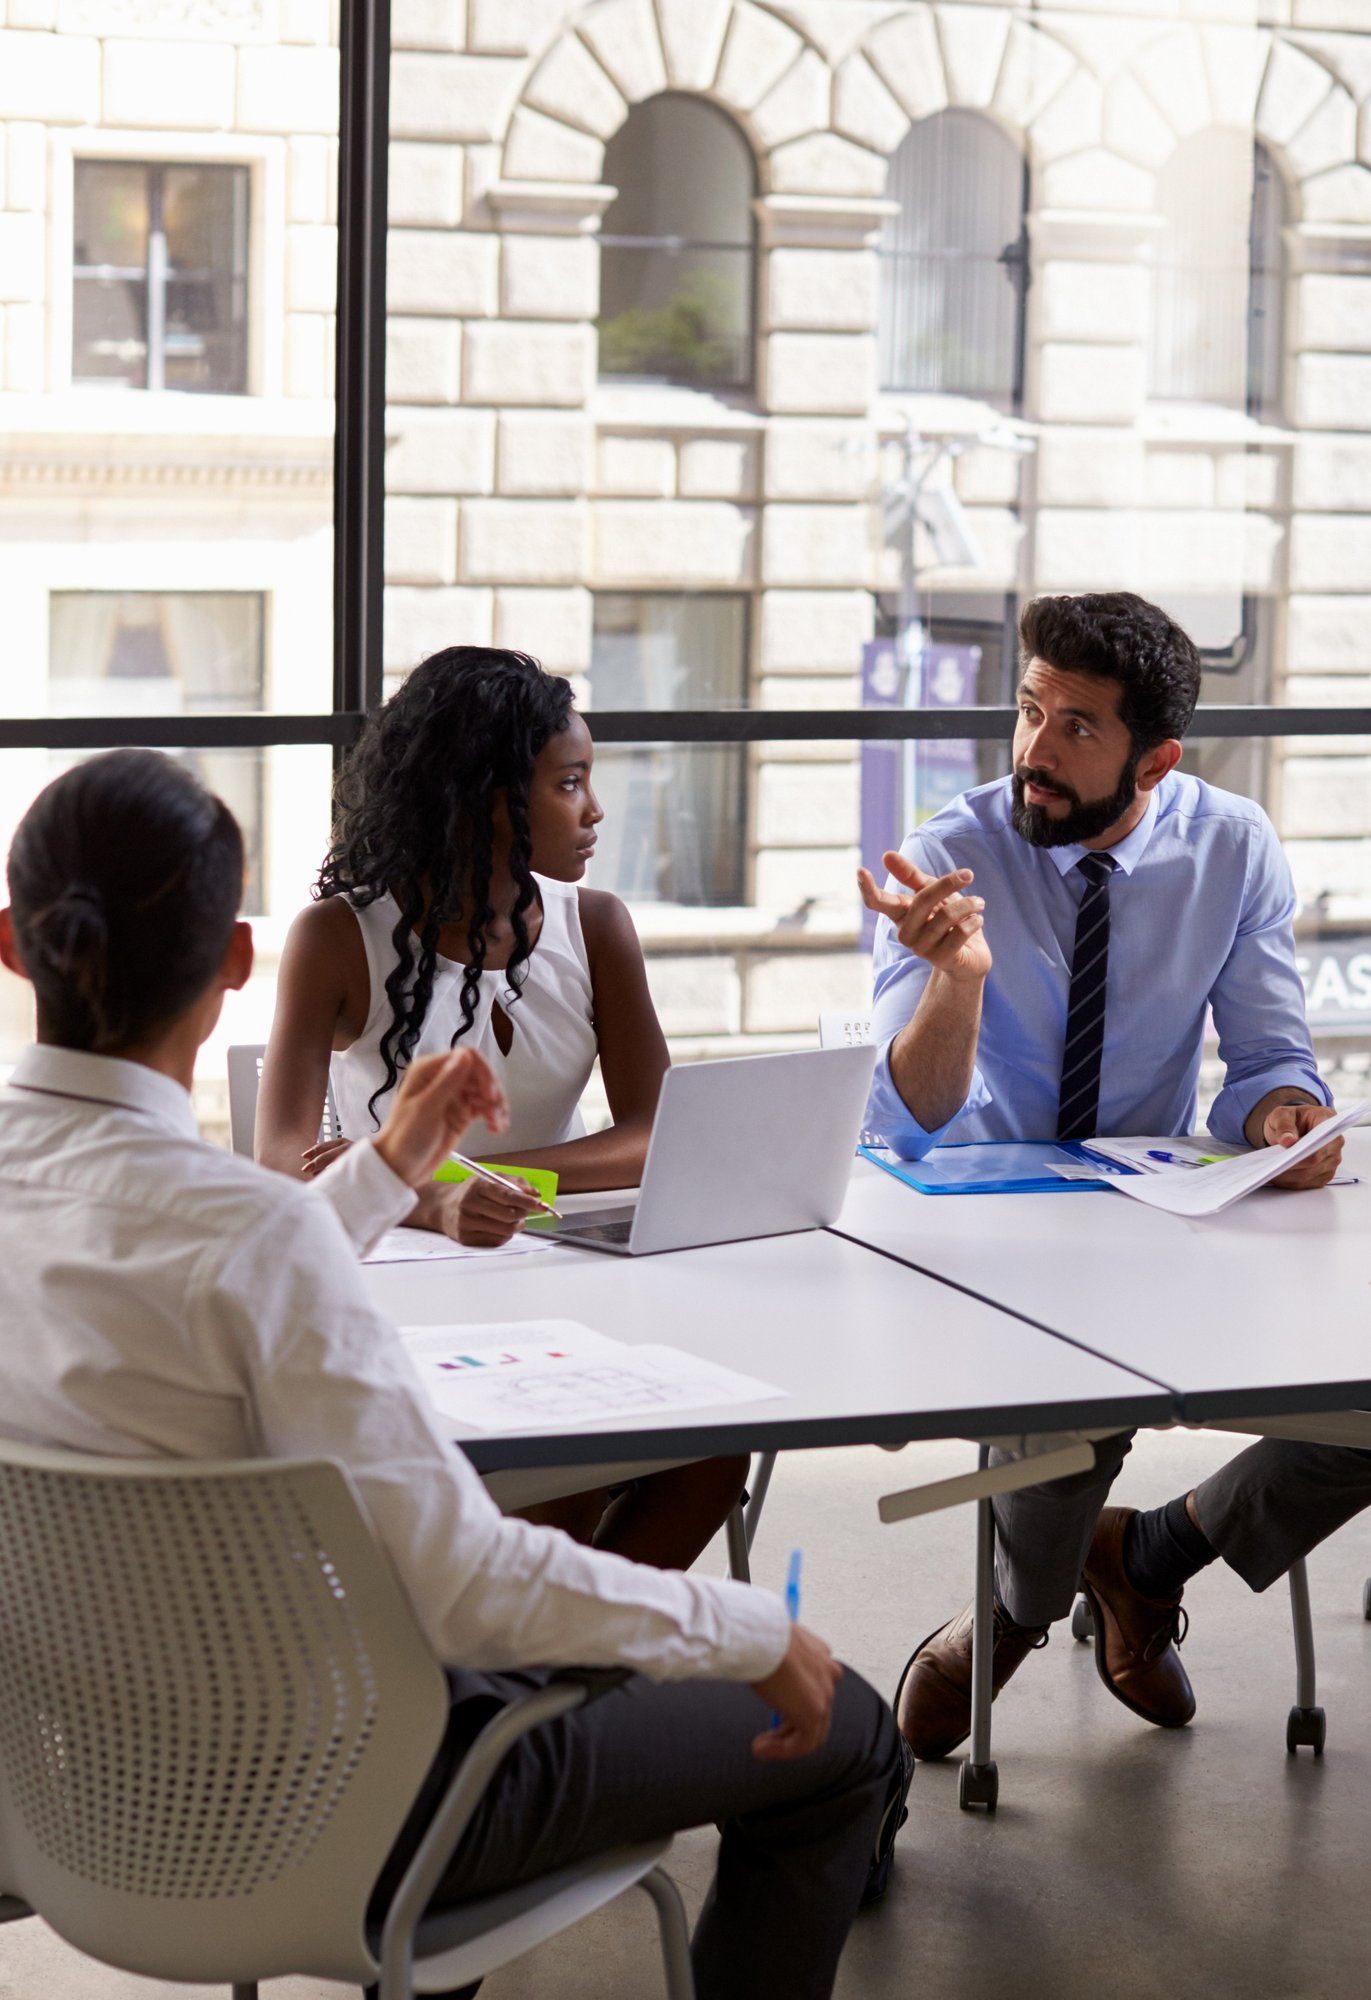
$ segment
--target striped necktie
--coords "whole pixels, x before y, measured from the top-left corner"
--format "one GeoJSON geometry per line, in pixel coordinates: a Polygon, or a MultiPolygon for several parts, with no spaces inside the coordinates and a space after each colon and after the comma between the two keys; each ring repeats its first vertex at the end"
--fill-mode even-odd
{"type": "Polygon", "coordinates": [[[1076,864],[1086,883],[1077,915],[1059,1096],[1057,1138],[1068,1141],[1090,1137],[1096,1133],[1105,1017],[1110,915],[1109,881],[1116,864],[1107,854],[1089,852],[1076,864]]]}

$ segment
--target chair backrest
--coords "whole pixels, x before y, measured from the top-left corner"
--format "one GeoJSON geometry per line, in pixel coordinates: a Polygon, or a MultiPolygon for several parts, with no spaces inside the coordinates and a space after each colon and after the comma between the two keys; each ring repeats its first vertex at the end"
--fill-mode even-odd
{"type": "MultiPolygon", "coordinates": [[[[232,1151],[250,1158],[254,1156],[256,1106],[266,1045],[234,1045],[227,1049],[227,1063],[231,1139],[232,1151]]],[[[331,1080],[327,1086],[323,1116],[318,1135],[320,1143],[342,1136],[331,1080]]]]}
{"type": "Polygon", "coordinates": [[[870,1015],[851,1014],[838,1011],[824,1011],[819,1014],[819,1039],[821,1047],[833,1047],[863,1045],[870,1043],[872,1034],[872,1020],[870,1015]]]}
{"type": "Polygon", "coordinates": [[[162,1980],[217,1983],[302,1972],[365,1984],[377,1974],[363,1931],[367,1898],[437,1750],[449,1711],[445,1680],[342,1469],[331,1462],[198,1463],[107,1459],[0,1443],[0,1886],[28,1901],[67,1941],[96,1958],[162,1980]]]}

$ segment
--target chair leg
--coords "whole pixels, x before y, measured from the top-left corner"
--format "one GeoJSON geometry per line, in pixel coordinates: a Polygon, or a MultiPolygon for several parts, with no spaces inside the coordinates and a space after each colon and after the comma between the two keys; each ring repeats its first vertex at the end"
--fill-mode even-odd
{"type": "Polygon", "coordinates": [[[749,1480],[749,1499],[745,1512],[746,1535],[748,1551],[753,1547],[777,1458],[777,1452],[760,1452],[749,1480]]]}
{"type": "Polygon", "coordinates": [[[232,2000],[259,2000],[258,1984],[255,1980],[246,1982],[234,1982],[232,1986],[232,2000]]]}
{"type": "Polygon", "coordinates": [[[677,1885],[661,1868],[653,1868],[638,1884],[652,1897],[657,1913],[668,2000],[695,2000],[696,1991],[689,1951],[689,1934],[684,1905],[677,1885]]]}
{"type": "Polygon", "coordinates": [[[728,1559],[728,1574],[734,1581],[750,1582],[749,1548],[744,1513],[741,1504],[735,1504],[728,1515],[725,1525],[728,1559]]]}
{"type": "MultiPolygon", "coordinates": [[[[972,1703],[971,1749],[959,1772],[959,1803],[964,1810],[980,1804],[993,1813],[997,1805],[998,1770],[991,1756],[992,1674],[994,1646],[993,1593],[994,1581],[994,1514],[989,1499],[976,1503],[976,1561],[973,1622],[972,1703]]],[[[980,1469],[985,1470],[989,1456],[987,1448],[981,1446],[978,1457],[980,1469]]]]}
{"type": "Polygon", "coordinates": [[[1316,1704],[1315,1652],[1306,1562],[1302,1558],[1292,1565],[1288,1573],[1297,1680],[1296,1701],[1287,1718],[1287,1751],[1293,1754],[1300,1746],[1311,1747],[1316,1757],[1323,1753],[1326,1731],[1325,1711],[1316,1704]]]}

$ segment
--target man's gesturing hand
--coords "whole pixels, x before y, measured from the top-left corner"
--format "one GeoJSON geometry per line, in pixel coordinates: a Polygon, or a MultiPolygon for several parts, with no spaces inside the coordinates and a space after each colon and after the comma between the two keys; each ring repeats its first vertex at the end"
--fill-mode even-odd
{"type": "Polygon", "coordinates": [[[400,1178],[416,1189],[427,1184],[468,1125],[479,1118],[495,1133],[506,1129],[509,1108],[488,1064],[474,1049],[461,1049],[447,1053],[418,1057],[406,1068],[390,1116],[374,1143],[376,1152],[400,1178]]]}
{"type": "Polygon", "coordinates": [[[900,854],[887,851],[882,860],[889,873],[912,892],[908,897],[880,890],[868,869],[858,869],[858,883],[866,907],[890,919],[903,946],[953,980],[982,981],[991,969],[992,959],[984,934],[983,899],[962,893],[974,880],[971,870],[961,869],[937,878],[926,876],[900,854]]]}
{"type": "Polygon", "coordinates": [[[765,1680],[753,1684],[755,1690],[780,1718],[780,1722],[753,1739],[752,1752],[759,1759],[788,1759],[806,1755],[820,1747],[828,1736],[834,1693],[844,1670],[824,1641],[798,1623],[792,1627],[787,1651],[780,1665],[765,1680]]]}
{"type": "MultiPolygon", "coordinates": [[[[1288,1147],[1320,1123],[1335,1116],[1333,1108],[1311,1104],[1279,1104],[1267,1113],[1263,1123],[1263,1142],[1270,1147],[1288,1147]]],[[[1271,1183],[1272,1187],[1294,1191],[1308,1190],[1324,1186],[1334,1177],[1341,1162],[1344,1145],[1343,1137],[1339,1136],[1327,1146],[1307,1156],[1271,1183]]]]}

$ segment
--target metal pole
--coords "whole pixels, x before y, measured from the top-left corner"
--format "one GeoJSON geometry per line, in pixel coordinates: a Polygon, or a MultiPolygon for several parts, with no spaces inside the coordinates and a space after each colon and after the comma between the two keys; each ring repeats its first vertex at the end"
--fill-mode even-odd
{"type": "Polygon", "coordinates": [[[346,0],[342,10],[337,319],[336,430],[334,464],[334,710],[359,713],[379,703],[382,686],[386,224],[387,220],[390,0],[346,0]]]}

